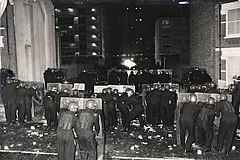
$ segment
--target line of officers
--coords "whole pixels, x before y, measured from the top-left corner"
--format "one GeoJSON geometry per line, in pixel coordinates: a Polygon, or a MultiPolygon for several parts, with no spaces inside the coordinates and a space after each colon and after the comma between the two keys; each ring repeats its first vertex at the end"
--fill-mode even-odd
{"type": "Polygon", "coordinates": [[[197,97],[194,93],[190,95],[190,101],[184,103],[180,111],[180,116],[179,120],[180,126],[180,137],[181,145],[186,152],[193,152],[191,147],[194,142],[204,149],[205,152],[209,152],[213,147],[220,153],[224,152],[228,156],[232,148],[232,144],[236,129],[237,123],[237,114],[232,103],[227,100],[226,94],[222,93],[220,95],[220,100],[216,102],[213,97],[209,97],[207,103],[197,103],[197,97]],[[212,146],[213,132],[214,123],[215,117],[218,117],[221,116],[218,132],[217,139],[217,146],[212,146]],[[185,138],[187,129],[189,134],[187,138],[185,138]]]}
{"type": "Polygon", "coordinates": [[[14,124],[17,122],[17,118],[19,123],[24,123],[26,119],[26,121],[32,121],[32,111],[31,113],[32,105],[32,100],[33,96],[36,101],[40,101],[41,97],[41,95],[36,85],[35,84],[31,85],[26,84],[22,81],[15,79],[7,79],[6,81],[6,85],[2,88],[1,92],[1,96],[3,103],[5,111],[6,122],[10,124],[14,124]]]}
{"type": "MultiPolygon", "coordinates": [[[[156,86],[150,90],[139,95],[129,88],[127,88],[125,92],[120,94],[117,89],[113,89],[109,87],[103,89],[101,94],[94,94],[87,96],[93,98],[102,98],[102,116],[104,124],[104,128],[106,131],[115,129],[114,128],[122,125],[122,131],[128,131],[130,128],[131,121],[137,118],[140,122],[140,126],[142,130],[147,123],[156,126],[162,122],[166,128],[173,127],[174,121],[174,112],[176,108],[177,100],[177,96],[176,91],[170,91],[168,85],[164,88],[160,88],[156,86]]],[[[61,97],[77,97],[81,98],[86,97],[82,94],[79,94],[79,91],[75,90],[70,94],[69,90],[65,89],[64,91],[58,92],[56,88],[53,88],[51,91],[47,92],[44,98],[45,116],[47,120],[48,126],[57,126],[57,114],[60,109],[60,101],[61,97]]]]}

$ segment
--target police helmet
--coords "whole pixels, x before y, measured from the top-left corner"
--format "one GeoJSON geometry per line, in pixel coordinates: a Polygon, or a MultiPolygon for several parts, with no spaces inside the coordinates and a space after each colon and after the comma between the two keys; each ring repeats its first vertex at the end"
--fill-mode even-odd
{"type": "Polygon", "coordinates": [[[226,100],[227,99],[227,95],[225,93],[221,93],[220,96],[220,100],[226,100]]]}
{"type": "Polygon", "coordinates": [[[191,94],[190,97],[190,101],[194,103],[197,101],[197,97],[196,94],[191,94]]]}
{"type": "Polygon", "coordinates": [[[74,89],[73,92],[73,96],[78,96],[79,91],[76,89],[74,89]]]}
{"type": "Polygon", "coordinates": [[[51,89],[51,91],[56,92],[57,92],[57,87],[54,87],[54,85],[51,89]]]}
{"type": "Polygon", "coordinates": [[[71,111],[76,112],[78,108],[78,106],[76,102],[71,101],[68,105],[68,109],[71,111]]]}
{"type": "Polygon", "coordinates": [[[24,82],[20,82],[18,86],[21,87],[25,87],[25,83],[24,82]]]}
{"type": "Polygon", "coordinates": [[[134,91],[130,88],[128,88],[127,87],[126,92],[129,97],[133,95],[134,93],[134,91]]]}
{"type": "Polygon", "coordinates": [[[233,84],[232,83],[229,87],[229,90],[234,91],[236,88],[237,87],[233,84]]]}
{"type": "Polygon", "coordinates": [[[214,104],[215,103],[215,99],[213,97],[209,97],[208,100],[209,105],[210,104],[214,104]]]}
{"type": "Polygon", "coordinates": [[[167,90],[169,90],[170,89],[170,85],[168,83],[167,86],[166,84],[164,88],[167,90]]]}
{"type": "Polygon", "coordinates": [[[102,93],[105,94],[107,93],[107,89],[105,87],[103,90],[102,88],[102,93]]]}
{"type": "Polygon", "coordinates": [[[68,93],[71,91],[67,88],[66,87],[63,91],[63,92],[68,93]]]}
{"type": "Polygon", "coordinates": [[[154,85],[154,89],[159,89],[159,86],[158,85],[154,85]]]}
{"type": "Polygon", "coordinates": [[[108,86],[107,91],[109,94],[112,92],[112,88],[110,87],[109,88],[108,86]]]}
{"type": "Polygon", "coordinates": [[[202,90],[203,89],[201,84],[200,83],[197,87],[197,90],[202,90]]]}
{"type": "Polygon", "coordinates": [[[89,109],[94,109],[96,105],[95,101],[93,100],[88,100],[86,103],[85,107],[89,109]]]}
{"type": "Polygon", "coordinates": [[[210,88],[215,88],[216,86],[217,85],[213,82],[210,82],[209,85],[210,88]]]}
{"type": "Polygon", "coordinates": [[[113,93],[118,94],[118,89],[114,89],[113,92],[113,93]]]}
{"type": "Polygon", "coordinates": [[[38,88],[36,84],[33,84],[31,87],[31,88],[36,89],[38,88]]]}
{"type": "Polygon", "coordinates": [[[191,92],[193,90],[196,90],[196,86],[195,85],[191,85],[190,88],[191,92]]]}

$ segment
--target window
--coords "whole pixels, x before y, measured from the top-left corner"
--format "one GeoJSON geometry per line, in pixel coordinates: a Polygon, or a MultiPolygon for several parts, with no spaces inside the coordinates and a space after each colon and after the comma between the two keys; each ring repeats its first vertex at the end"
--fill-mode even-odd
{"type": "Polygon", "coordinates": [[[221,78],[219,79],[226,81],[226,61],[227,60],[223,59],[221,61],[221,78]]]}
{"type": "Polygon", "coordinates": [[[169,25],[169,23],[170,25],[169,20],[162,20],[162,25],[169,25]]]}
{"type": "Polygon", "coordinates": [[[240,8],[236,8],[238,9],[234,9],[228,10],[227,15],[227,23],[226,32],[226,36],[232,38],[236,37],[240,37],[240,8]]]}

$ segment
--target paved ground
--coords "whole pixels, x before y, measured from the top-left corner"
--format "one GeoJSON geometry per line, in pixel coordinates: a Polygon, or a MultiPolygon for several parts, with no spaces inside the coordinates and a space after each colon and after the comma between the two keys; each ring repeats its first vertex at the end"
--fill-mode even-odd
{"type": "MultiPolygon", "coordinates": [[[[185,154],[181,148],[176,145],[176,134],[174,129],[168,131],[160,128],[160,126],[152,129],[147,129],[144,131],[135,126],[134,126],[129,133],[124,132],[120,132],[119,129],[107,132],[106,145],[106,159],[134,159],[131,157],[136,157],[135,159],[150,159],[155,160],[152,158],[167,159],[211,159],[215,160],[230,159],[239,159],[240,153],[240,142],[236,138],[233,145],[237,147],[228,157],[223,154],[219,154],[214,151],[207,153],[203,153],[199,156],[196,151],[192,154],[185,154]]],[[[55,160],[57,159],[56,155],[39,155],[42,153],[56,153],[56,134],[55,130],[47,130],[47,128],[41,124],[25,124],[24,126],[16,125],[7,126],[6,124],[0,123],[1,146],[1,150],[9,151],[14,150],[23,151],[38,152],[40,154],[19,153],[0,153],[0,160],[45,160],[55,160]]]]}

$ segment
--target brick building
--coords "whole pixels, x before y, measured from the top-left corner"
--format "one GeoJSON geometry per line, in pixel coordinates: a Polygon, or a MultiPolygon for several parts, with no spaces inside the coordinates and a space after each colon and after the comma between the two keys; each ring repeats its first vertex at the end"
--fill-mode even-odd
{"type": "Polygon", "coordinates": [[[214,0],[210,1],[206,0],[192,0],[191,4],[190,15],[190,65],[193,67],[201,67],[206,69],[215,82],[220,84],[222,86],[226,86],[232,83],[232,79],[234,75],[240,75],[240,62],[239,64],[240,56],[240,32],[239,22],[240,14],[240,2],[235,0],[230,1],[228,0],[221,0],[223,1],[214,0]]]}

